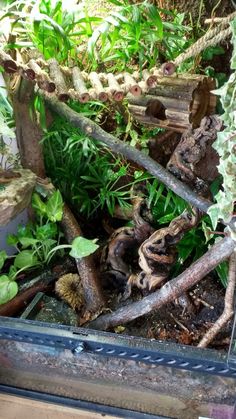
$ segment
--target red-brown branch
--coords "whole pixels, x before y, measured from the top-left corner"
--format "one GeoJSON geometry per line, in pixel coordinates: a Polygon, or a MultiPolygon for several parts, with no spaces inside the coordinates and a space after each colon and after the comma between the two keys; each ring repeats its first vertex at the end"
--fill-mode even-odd
{"type": "MultiPolygon", "coordinates": [[[[94,265],[93,256],[91,255],[80,259],[76,259],[77,268],[80,276],[83,287],[84,293],[84,297],[86,304],[86,312],[94,314],[99,312],[104,306],[104,300],[101,287],[98,276],[97,271],[94,265]]],[[[79,225],[74,216],[69,208],[65,204],[63,212],[63,218],[61,223],[66,239],[70,244],[77,236],[82,236],[82,232],[79,225]]]]}

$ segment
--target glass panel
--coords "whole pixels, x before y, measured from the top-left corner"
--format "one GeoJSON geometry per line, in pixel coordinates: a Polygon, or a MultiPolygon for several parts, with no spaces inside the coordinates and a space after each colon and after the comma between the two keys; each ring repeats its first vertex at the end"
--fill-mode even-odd
{"type": "Polygon", "coordinates": [[[32,344],[2,340],[0,348],[0,380],[1,384],[77,399],[119,407],[142,412],[184,419],[204,417],[218,419],[235,419],[236,411],[234,407],[236,398],[236,388],[234,379],[187,371],[162,366],[148,365],[131,360],[120,359],[85,353],[74,355],[70,350],[58,349],[32,344]]]}

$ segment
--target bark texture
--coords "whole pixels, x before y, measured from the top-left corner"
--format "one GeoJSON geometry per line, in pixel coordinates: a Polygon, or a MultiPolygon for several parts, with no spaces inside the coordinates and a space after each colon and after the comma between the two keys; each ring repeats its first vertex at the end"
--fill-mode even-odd
{"type": "Polygon", "coordinates": [[[16,125],[16,134],[17,142],[21,158],[22,167],[32,170],[38,177],[45,178],[45,170],[42,149],[40,142],[42,135],[42,130],[39,125],[34,111],[30,116],[30,107],[34,94],[34,87],[32,83],[23,79],[19,79],[16,88],[12,93],[12,99],[14,114],[16,125]]]}

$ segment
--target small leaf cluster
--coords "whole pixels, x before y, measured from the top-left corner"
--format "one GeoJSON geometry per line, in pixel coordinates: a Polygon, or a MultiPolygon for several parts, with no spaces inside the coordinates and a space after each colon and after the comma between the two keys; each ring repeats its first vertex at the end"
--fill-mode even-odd
{"type": "MultiPolygon", "coordinates": [[[[27,224],[26,226],[18,226],[17,235],[9,234],[7,240],[8,245],[15,246],[17,253],[14,257],[14,261],[8,272],[0,275],[0,304],[3,304],[14,298],[18,291],[18,286],[16,279],[20,272],[48,264],[56,253],[65,249],[70,249],[70,255],[75,258],[80,258],[85,257],[97,250],[98,246],[96,240],[89,240],[82,237],[76,237],[70,245],[64,244],[59,244],[62,235],[56,222],[61,221],[63,214],[63,202],[61,194],[58,189],[45,201],[41,199],[40,194],[34,193],[32,197],[32,207],[34,208],[36,216],[36,222],[27,224]]],[[[5,260],[10,259],[4,251],[0,251],[0,271],[4,266],[5,260]]]]}

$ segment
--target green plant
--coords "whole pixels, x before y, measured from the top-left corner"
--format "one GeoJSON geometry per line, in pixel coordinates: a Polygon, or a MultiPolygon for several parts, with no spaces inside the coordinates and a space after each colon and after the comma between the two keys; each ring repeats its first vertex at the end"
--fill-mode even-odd
{"type": "Polygon", "coordinates": [[[129,165],[119,157],[114,156],[109,150],[93,140],[60,118],[56,118],[54,123],[44,137],[43,143],[46,166],[48,175],[52,178],[54,183],[61,191],[65,199],[72,204],[77,211],[89,217],[95,212],[100,209],[107,209],[112,215],[116,202],[121,206],[127,206],[127,202],[130,197],[129,190],[126,186],[122,186],[125,182],[126,175],[129,175],[129,165]]]}
{"type": "Polygon", "coordinates": [[[9,4],[1,14],[1,21],[8,20],[11,25],[11,33],[17,36],[17,41],[8,43],[8,48],[36,47],[42,53],[46,59],[55,58],[61,63],[67,63],[69,58],[77,59],[77,49],[84,39],[84,36],[87,39],[92,33],[92,23],[101,20],[95,17],[89,17],[85,12],[80,10],[79,7],[71,11],[66,10],[61,1],[45,0],[33,0],[23,1],[19,0],[9,4]]]}
{"type": "Polygon", "coordinates": [[[117,0],[110,0],[111,3],[117,6],[116,10],[110,13],[104,20],[94,31],[88,42],[88,52],[93,64],[93,69],[97,67],[98,63],[108,63],[109,67],[120,71],[133,64],[138,64],[141,72],[144,65],[147,67],[151,67],[155,65],[160,55],[164,55],[166,59],[173,59],[186,45],[186,35],[191,29],[182,24],[183,15],[178,15],[166,10],[161,10],[162,15],[164,14],[173,19],[166,22],[161,19],[158,8],[154,5],[147,1],[142,2],[135,4],[130,4],[128,0],[119,1],[117,0]]]}
{"type": "MultiPolygon", "coordinates": [[[[14,261],[10,268],[8,273],[3,273],[0,277],[0,304],[3,304],[12,299],[18,293],[18,285],[16,280],[19,273],[28,269],[48,264],[57,252],[66,249],[70,249],[70,257],[79,258],[87,256],[94,252],[98,247],[96,240],[88,240],[82,237],[75,238],[71,244],[58,244],[62,235],[56,223],[62,219],[63,211],[63,201],[59,191],[56,191],[44,202],[38,194],[34,193],[32,199],[32,205],[35,211],[36,217],[36,222],[27,224],[26,226],[19,226],[16,235],[9,234],[6,242],[10,245],[15,246],[17,253],[14,257],[14,261]]],[[[12,258],[7,256],[6,251],[0,251],[0,270],[2,269],[6,260],[12,258]]]]}

